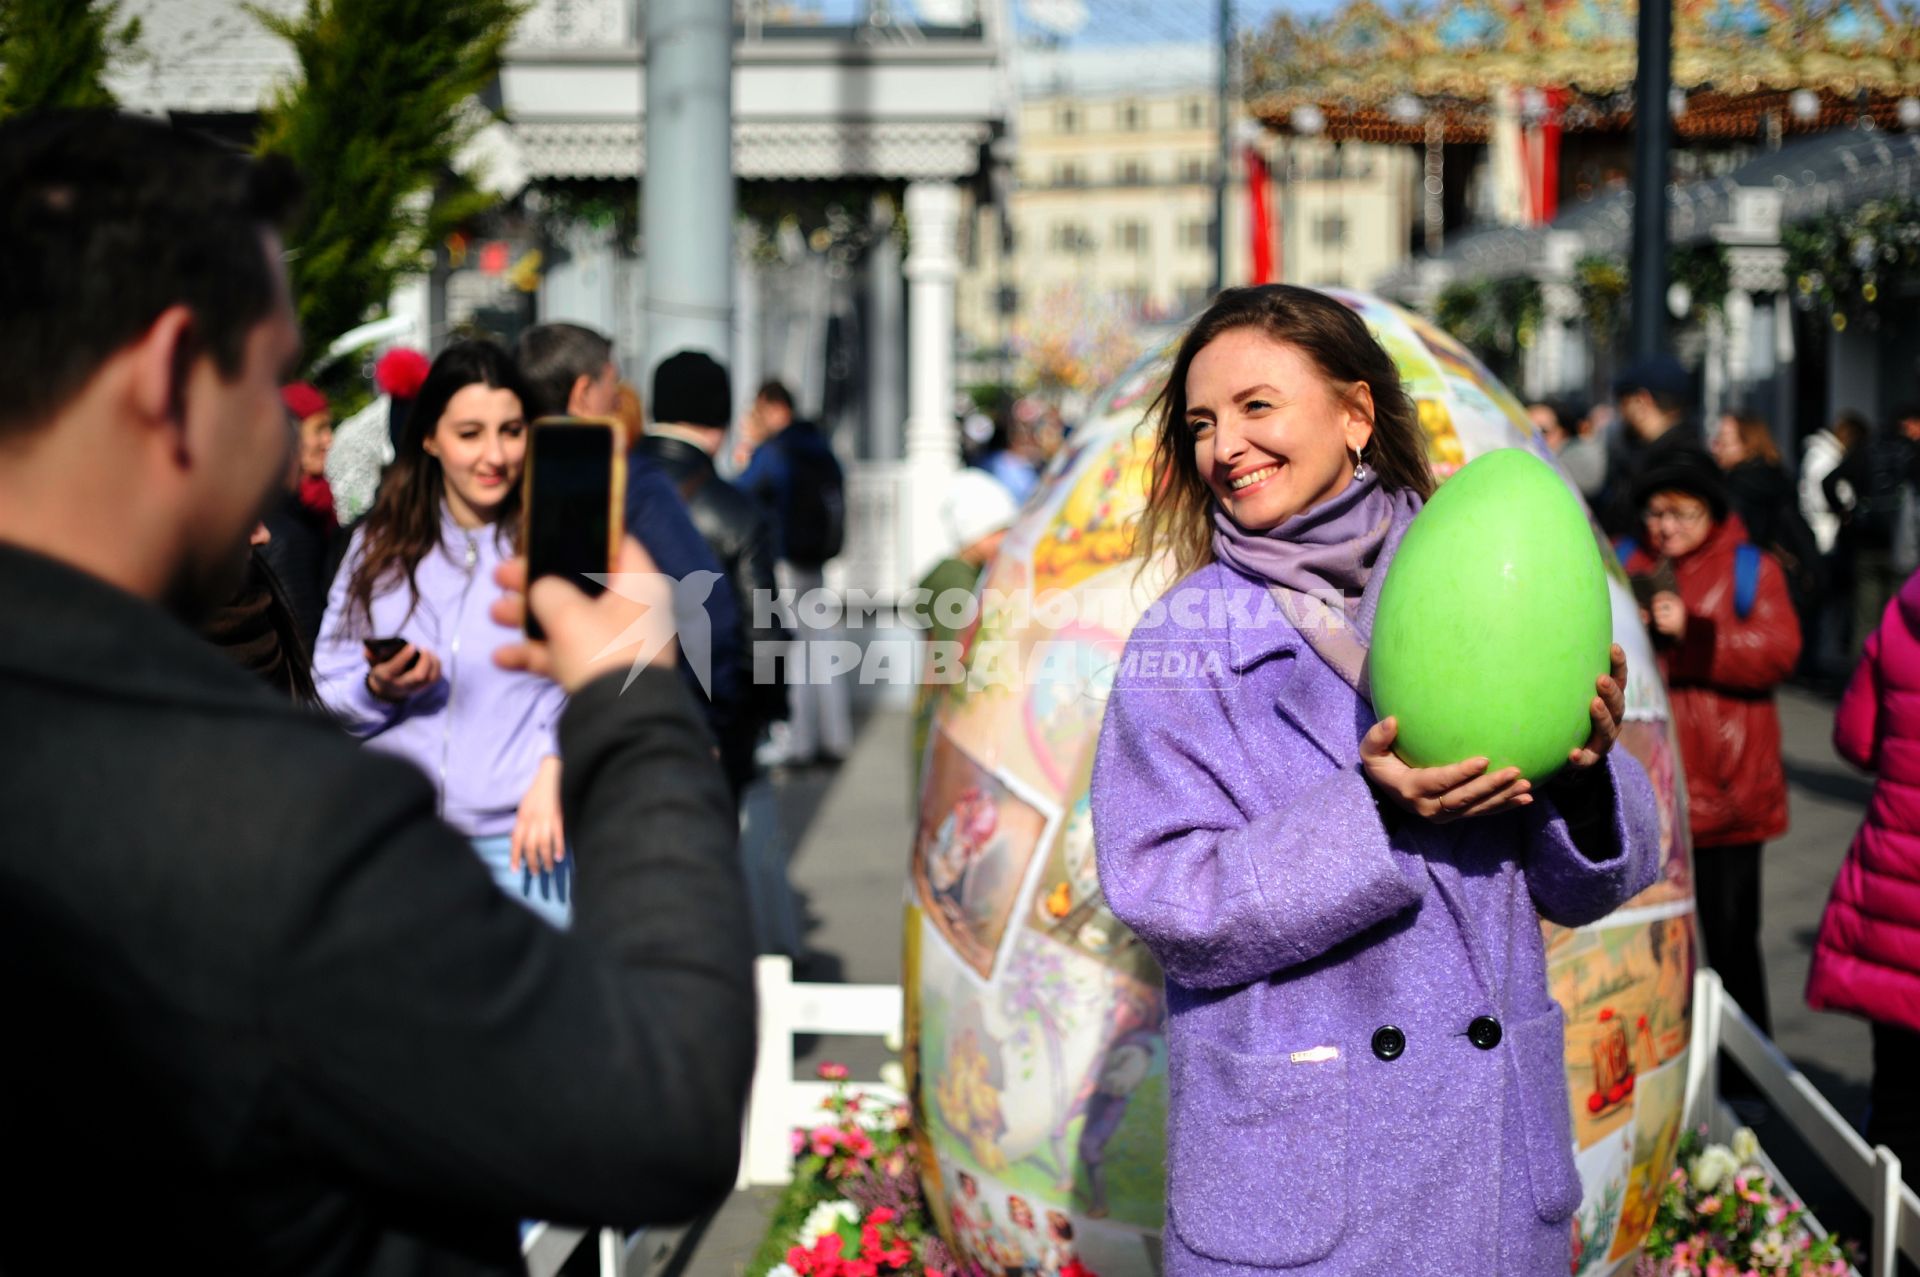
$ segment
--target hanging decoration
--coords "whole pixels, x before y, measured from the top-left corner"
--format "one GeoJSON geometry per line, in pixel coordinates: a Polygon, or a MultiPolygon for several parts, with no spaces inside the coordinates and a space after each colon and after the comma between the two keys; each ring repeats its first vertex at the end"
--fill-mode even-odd
{"type": "Polygon", "coordinates": [[[1797,307],[1825,315],[1837,332],[1857,321],[1877,328],[1887,300],[1920,287],[1920,200],[1903,197],[1868,202],[1850,210],[1828,214],[1784,229],[1782,239],[1787,252],[1786,273],[1797,307]]]}

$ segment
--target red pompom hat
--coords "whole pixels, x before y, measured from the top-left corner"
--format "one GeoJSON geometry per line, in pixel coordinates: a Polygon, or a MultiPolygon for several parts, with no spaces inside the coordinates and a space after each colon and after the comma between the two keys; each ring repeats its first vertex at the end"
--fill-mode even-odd
{"type": "Polygon", "coordinates": [[[374,371],[375,385],[389,397],[389,436],[397,456],[411,406],[430,370],[430,361],[423,353],[409,348],[395,347],[384,354],[377,360],[374,371]]]}
{"type": "Polygon", "coordinates": [[[297,421],[303,422],[311,417],[329,412],[330,406],[324,394],[310,383],[296,382],[282,387],[280,393],[284,405],[297,421]]]}

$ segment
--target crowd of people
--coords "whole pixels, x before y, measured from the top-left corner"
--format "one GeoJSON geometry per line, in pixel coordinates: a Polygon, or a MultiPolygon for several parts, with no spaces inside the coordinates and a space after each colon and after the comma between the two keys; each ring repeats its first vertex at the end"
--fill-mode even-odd
{"type": "MultiPolygon", "coordinates": [[[[316,386],[290,380],[300,347],[278,231],[299,193],[294,174],[163,122],[81,112],[0,125],[0,615],[0,790],[14,835],[0,878],[0,950],[16,973],[16,1020],[48,1030],[0,1061],[0,1131],[23,1166],[0,1269],[64,1268],[80,1235],[103,1267],[163,1254],[217,1269],[322,1273],[515,1272],[526,1219],[634,1226],[693,1217],[731,1185],[753,1049],[752,908],[739,857],[740,807],[762,765],[844,757],[852,738],[844,685],[769,677],[755,655],[800,643],[754,604],[761,591],[815,588],[845,539],[845,487],[830,446],[776,381],[734,422],[728,369],[697,350],[664,359],[643,395],[621,381],[611,342],[580,325],[539,325],[514,346],[457,339],[389,385],[387,420],[350,435],[316,386]],[[529,583],[517,516],[532,421],[561,413],[630,423],[624,588],[591,598],[559,578],[529,583]],[[670,580],[700,582],[710,653],[678,646],[670,580]]],[[[1121,665],[1096,748],[1090,804],[1102,891],[1167,973],[1169,1273],[1320,1264],[1319,1272],[1380,1272],[1417,1247],[1440,1270],[1561,1271],[1580,1185],[1569,1141],[1563,1017],[1547,991],[1540,922],[1590,923],[1645,889],[1659,869],[1659,821],[1649,777],[1617,743],[1630,673],[1620,647],[1592,690],[1589,736],[1539,785],[1483,758],[1412,768],[1371,708],[1366,649],[1386,567],[1434,486],[1420,423],[1391,359],[1350,308],[1307,288],[1227,289],[1184,336],[1152,422],[1158,444],[1140,548],[1176,560],[1181,584],[1278,600],[1286,622],[1248,635],[1143,623],[1128,643],[1232,645],[1235,676],[1199,695],[1121,665]],[[1379,1168],[1379,1192],[1347,1196],[1347,1160],[1379,1168]]],[[[1874,1024],[1873,1137],[1920,1165],[1920,693],[1920,410],[1882,432],[1849,417],[1809,440],[1795,485],[1764,422],[1736,414],[1698,431],[1684,370],[1661,358],[1627,370],[1610,410],[1532,409],[1633,576],[1679,732],[1707,957],[1764,1029],[1770,998],[1760,957],[1762,845],[1787,827],[1777,688],[1790,677],[1847,681],[1835,743],[1879,779],[1821,925],[1807,998],[1874,1024]]],[[[956,552],[928,580],[976,584],[1058,434],[1031,420],[955,482],[941,511],[956,552]]]]}

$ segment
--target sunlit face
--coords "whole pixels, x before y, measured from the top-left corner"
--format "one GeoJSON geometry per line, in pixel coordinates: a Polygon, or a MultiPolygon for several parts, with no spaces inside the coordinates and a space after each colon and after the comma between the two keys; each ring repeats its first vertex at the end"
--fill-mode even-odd
{"type": "Polygon", "coordinates": [[[330,417],[326,414],[316,414],[300,422],[299,429],[298,456],[301,473],[308,477],[324,477],[325,463],[332,443],[334,431],[330,417]]]}
{"type": "Polygon", "coordinates": [[[268,502],[286,480],[292,437],[278,387],[290,376],[301,344],[287,286],[278,235],[263,235],[262,248],[272,263],[276,296],[271,312],[248,333],[239,372],[231,379],[224,376],[210,357],[202,356],[189,369],[184,393],[185,427],[195,464],[190,475],[182,559],[165,591],[166,604],[179,615],[193,619],[226,601],[238,587],[246,568],[250,538],[268,502]]]}
{"type": "Polygon", "coordinates": [[[1355,449],[1364,449],[1372,436],[1371,395],[1363,383],[1353,388],[1351,404],[1342,398],[1305,353],[1252,328],[1229,330],[1210,341],[1191,362],[1186,377],[1187,418],[1198,472],[1222,507],[1247,531],[1265,531],[1336,496],[1352,481],[1355,449]]]}
{"type": "Polygon", "coordinates": [[[1665,558],[1680,558],[1699,548],[1712,530],[1711,510],[1706,503],[1691,494],[1678,491],[1664,491],[1653,494],[1649,499],[1643,515],[1650,545],[1657,556],[1665,558]]]}
{"type": "Polygon", "coordinates": [[[526,425],[519,397],[513,392],[474,382],[456,392],[423,445],[426,452],[439,460],[443,471],[445,496],[458,522],[470,527],[493,520],[519,480],[526,455],[526,425]]]}
{"type": "Polygon", "coordinates": [[[619,383],[616,365],[610,359],[597,375],[582,385],[577,384],[568,410],[575,415],[603,417],[615,416],[619,407],[619,383]]]}
{"type": "Polygon", "coordinates": [[[1556,412],[1552,408],[1542,404],[1537,404],[1528,408],[1528,416],[1540,433],[1544,442],[1554,451],[1558,451],[1568,439],[1567,431],[1563,427],[1556,412]]]}
{"type": "Polygon", "coordinates": [[[1731,469],[1747,459],[1748,452],[1741,438],[1737,421],[1732,415],[1721,415],[1710,441],[1710,449],[1717,463],[1724,469],[1731,469]]]}

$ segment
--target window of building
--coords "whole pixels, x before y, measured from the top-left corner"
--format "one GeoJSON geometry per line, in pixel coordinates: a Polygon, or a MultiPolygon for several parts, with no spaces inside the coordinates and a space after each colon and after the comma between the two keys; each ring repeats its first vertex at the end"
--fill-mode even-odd
{"type": "Polygon", "coordinates": [[[1347,217],[1343,214],[1336,213],[1318,216],[1314,223],[1314,240],[1320,246],[1330,248],[1342,247],[1346,244],[1348,229],[1347,217]]]}
{"type": "Polygon", "coordinates": [[[1144,159],[1122,159],[1117,166],[1117,181],[1124,185],[1146,185],[1149,181],[1148,167],[1144,159]]]}
{"type": "Polygon", "coordinates": [[[1089,250],[1092,245],[1090,232],[1082,224],[1071,222],[1064,222],[1053,225],[1049,244],[1054,251],[1064,253],[1078,253],[1089,250]]]}
{"type": "Polygon", "coordinates": [[[1180,172],[1182,181],[1188,183],[1205,183],[1211,181],[1212,167],[1207,157],[1189,156],[1182,159],[1180,172]]]}
{"type": "Polygon", "coordinates": [[[1056,163],[1053,169],[1053,186],[1074,187],[1086,185],[1086,172],[1082,166],[1074,162],[1056,163]]]}
{"type": "Polygon", "coordinates": [[[1125,131],[1140,131],[1146,127],[1146,113],[1143,107],[1137,102],[1129,100],[1121,103],[1118,109],[1117,116],[1119,127],[1125,131]]]}
{"type": "Polygon", "coordinates": [[[1184,125],[1189,128],[1201,128],[1206,126],[1208,113],[1206,100],[1197,97],[1186,99],[1183,104],[1182,115],[1184,125]]]}
{"type": "Polygon", "coordinates": [[[1077,108],[1071,104],[1062,104],[1055,108],[1054,120],[1056,132],[1072,134],[1080,130],[1080,116],[1077,108]]]}
{"type": "Polygon", "coordinates": [[[1119,250],[1137,253],[1144,252],[1148,246],[1148,228],[1145,223],[1135,220],[1122,220],[1115,223],[1114,244],[1119,250]]]}
{"type": "Polygon", "coordinates": [[[1192,218],[1182,222],[1179,233],[1181,247],[1189,249],[1206,249],[1210,247],[1210,218],[1192,218]]]}

